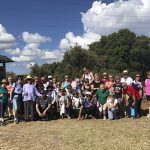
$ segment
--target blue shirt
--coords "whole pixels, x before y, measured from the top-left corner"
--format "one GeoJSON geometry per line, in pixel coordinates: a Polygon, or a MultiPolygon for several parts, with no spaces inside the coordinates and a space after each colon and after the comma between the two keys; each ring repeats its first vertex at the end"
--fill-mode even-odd
{"type": "Polygon", "coordinates": [[[13,83],[12,88],[14,88],[14,93],[18,94],[22,94],[23,89],[23,85],[17,82],[15,83],[13,83]]]}

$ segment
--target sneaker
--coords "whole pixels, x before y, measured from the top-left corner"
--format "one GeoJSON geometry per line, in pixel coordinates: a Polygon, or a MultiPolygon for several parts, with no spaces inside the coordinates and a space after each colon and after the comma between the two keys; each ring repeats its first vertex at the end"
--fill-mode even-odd
{"type": "Polygon", "coordinates": [[[105,117],[104,115],[103,120],[107,120],[106,115],[105,117]]]}
{"type": "Polygon", "coordinates": [[[18,119],[14,119],[14,124],[18,124],[19,123],[18,119]]]}
{"type": "Polygon", "coordinates": [[[150,114],[148,114],[147,117],[150,118],[150,114]]]}

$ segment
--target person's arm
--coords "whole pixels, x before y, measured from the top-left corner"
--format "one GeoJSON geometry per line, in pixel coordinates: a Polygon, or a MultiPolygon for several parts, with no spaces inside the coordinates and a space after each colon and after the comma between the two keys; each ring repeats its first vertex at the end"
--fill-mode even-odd
{"type": "Polygon", "coordinates": [[[15,88],[13,86],[10,92],[10,101],[12,101],[12,95],[15,88]]]}
{"type": "Polygon", "coordinates": [[[47,108],[44,110],[43,115],[45,116],[48,110],[50,109],[51,105],[50,103],[49,103],[47,108]]]}
{"type": "Polygon", "coordinates": [[[36,105],[36,110],[40,117],[42,116],[42,114],[39,109],[39,105],[37,103],[36,105]]]}
{"type": "Polygon", "coordinates": [[[41,95],[38,91],[36,87],[34,85],[34,91],[36,95],[36,96],[40,97],[41,95]]]}

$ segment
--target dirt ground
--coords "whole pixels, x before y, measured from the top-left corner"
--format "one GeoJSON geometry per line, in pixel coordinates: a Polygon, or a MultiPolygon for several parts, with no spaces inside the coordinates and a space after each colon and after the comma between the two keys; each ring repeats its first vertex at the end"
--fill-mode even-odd
{"type": "Polygon", "coordinates": [[[79,121],[75,119],[70,120],[66,119],[61,120],[54,120],[46,122],[44,121],[40,121],[24,123],[19,123],[17,126],[11,123],[6,126],[0,128],[0,150],[110,150],[108,149],[115,150],[150,150],[150,118],[143,117],[138,119],[133,120],[129,119],[122,119],[114,121],[104,121],[100,119],[96,120],[92,119],[88,120],[79,121]]]}

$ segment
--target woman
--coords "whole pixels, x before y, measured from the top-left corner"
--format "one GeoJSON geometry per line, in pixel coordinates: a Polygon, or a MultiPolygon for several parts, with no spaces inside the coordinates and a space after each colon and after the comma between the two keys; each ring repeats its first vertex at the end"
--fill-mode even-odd
{"type": "Polygon", "coordinates": [[[83,82],[85,80],[88,79],[90,84],[91,84],[94,79],[93,73],[91,72],[86,68],[82,69],[84,70],[84,74],[83,74],[81,79],[82,79],[83,82]]]}
{"type": "Polygon", "coordinates": [[[112,75],[109,75],[108,80],[105,84],[106,85],[106,89],[107,87],[109,91],[111,94],[113,91],[113,82],[114,84],[112,75]]]}
{"type": "Polygon", "coordinates": [[[0,121],[1,125],[5,125],[4,120],[4,114],[5,112],[8,99],[8,92],[6,86],[7,82],[6,79],[4,79],[1,81],[2,85],[0,87],[0,121]]]}
{"type": "Polygon", "coordinates": [[[104,83],[102,80],[101,82],[98,74],[95,74],[94,77],[94,79],[91,86],[93,93],[97,93],[96,92],[99,88],[101,84],[105,84],[104,83]]]}
{"type": "Polygon", "coordinates": [[[13,105],[13,111],[14,119],[14,123],[17,124],[18,122],[18,113],[21,109],[22,103],[23,105],[22,98],[23,85],[22,81],[23,79],[20,75],[19,77],[18,75],[17,80],[12,86],[12,89],[10,93],[10,101],[12,101],[13,105]]]}
{"type": "Polygon", "coordinates": [[[65,80],[66,81],[62,82],[62,86],[60,87],[62,87],[66,90],[67,90],[67,86],[70,85],[69,78],[66,74],[65,79],[65,80]]]}
{"type": "Polygon", "coordinates": [[[9,75],[8,79],[8,83],[6,87],[8,91],[8,109],[7,107],[8,111],[9,118],[11,118],[12,112],[12,101],[10,99],[10,95],[12,88],[12,79],[9,75]]]}
{"type": "Polygon", "coordinates": [[[145,81],[145,86],[146,94],[146,98],[148,102],[148,106],[149,112],[147,116],[148,117],[150,118],[150,71],[148,71],[147,74],[147,79],[145,81]]]}
{"type": "Polygon", "coordinates": [[[28,75],[25,80],[27,83],[23,85],[23,93],[22,91],[24,106],[24,113],[25,121],[28,121],[29,117],[29,112],[31,115],[31,120],[34,121],[34,107],[36,95],[38,97],[42,95],[37,91],[37,90],[35,86],[35,85],[32,84],[34,79],[29,75],[28,75]]]}
{"type": "Polygon", "coordinates": [[[140,80],[141,78],[139,73],[137,73],[135,77],[135,79],[132,84],[132,86],[134,89],[135,90],[140,94],[141,99],[137,101],[137,114],[139,118],[141,115],[141,105],[143,94],[143,89],[142,82],[140,80]]]}

